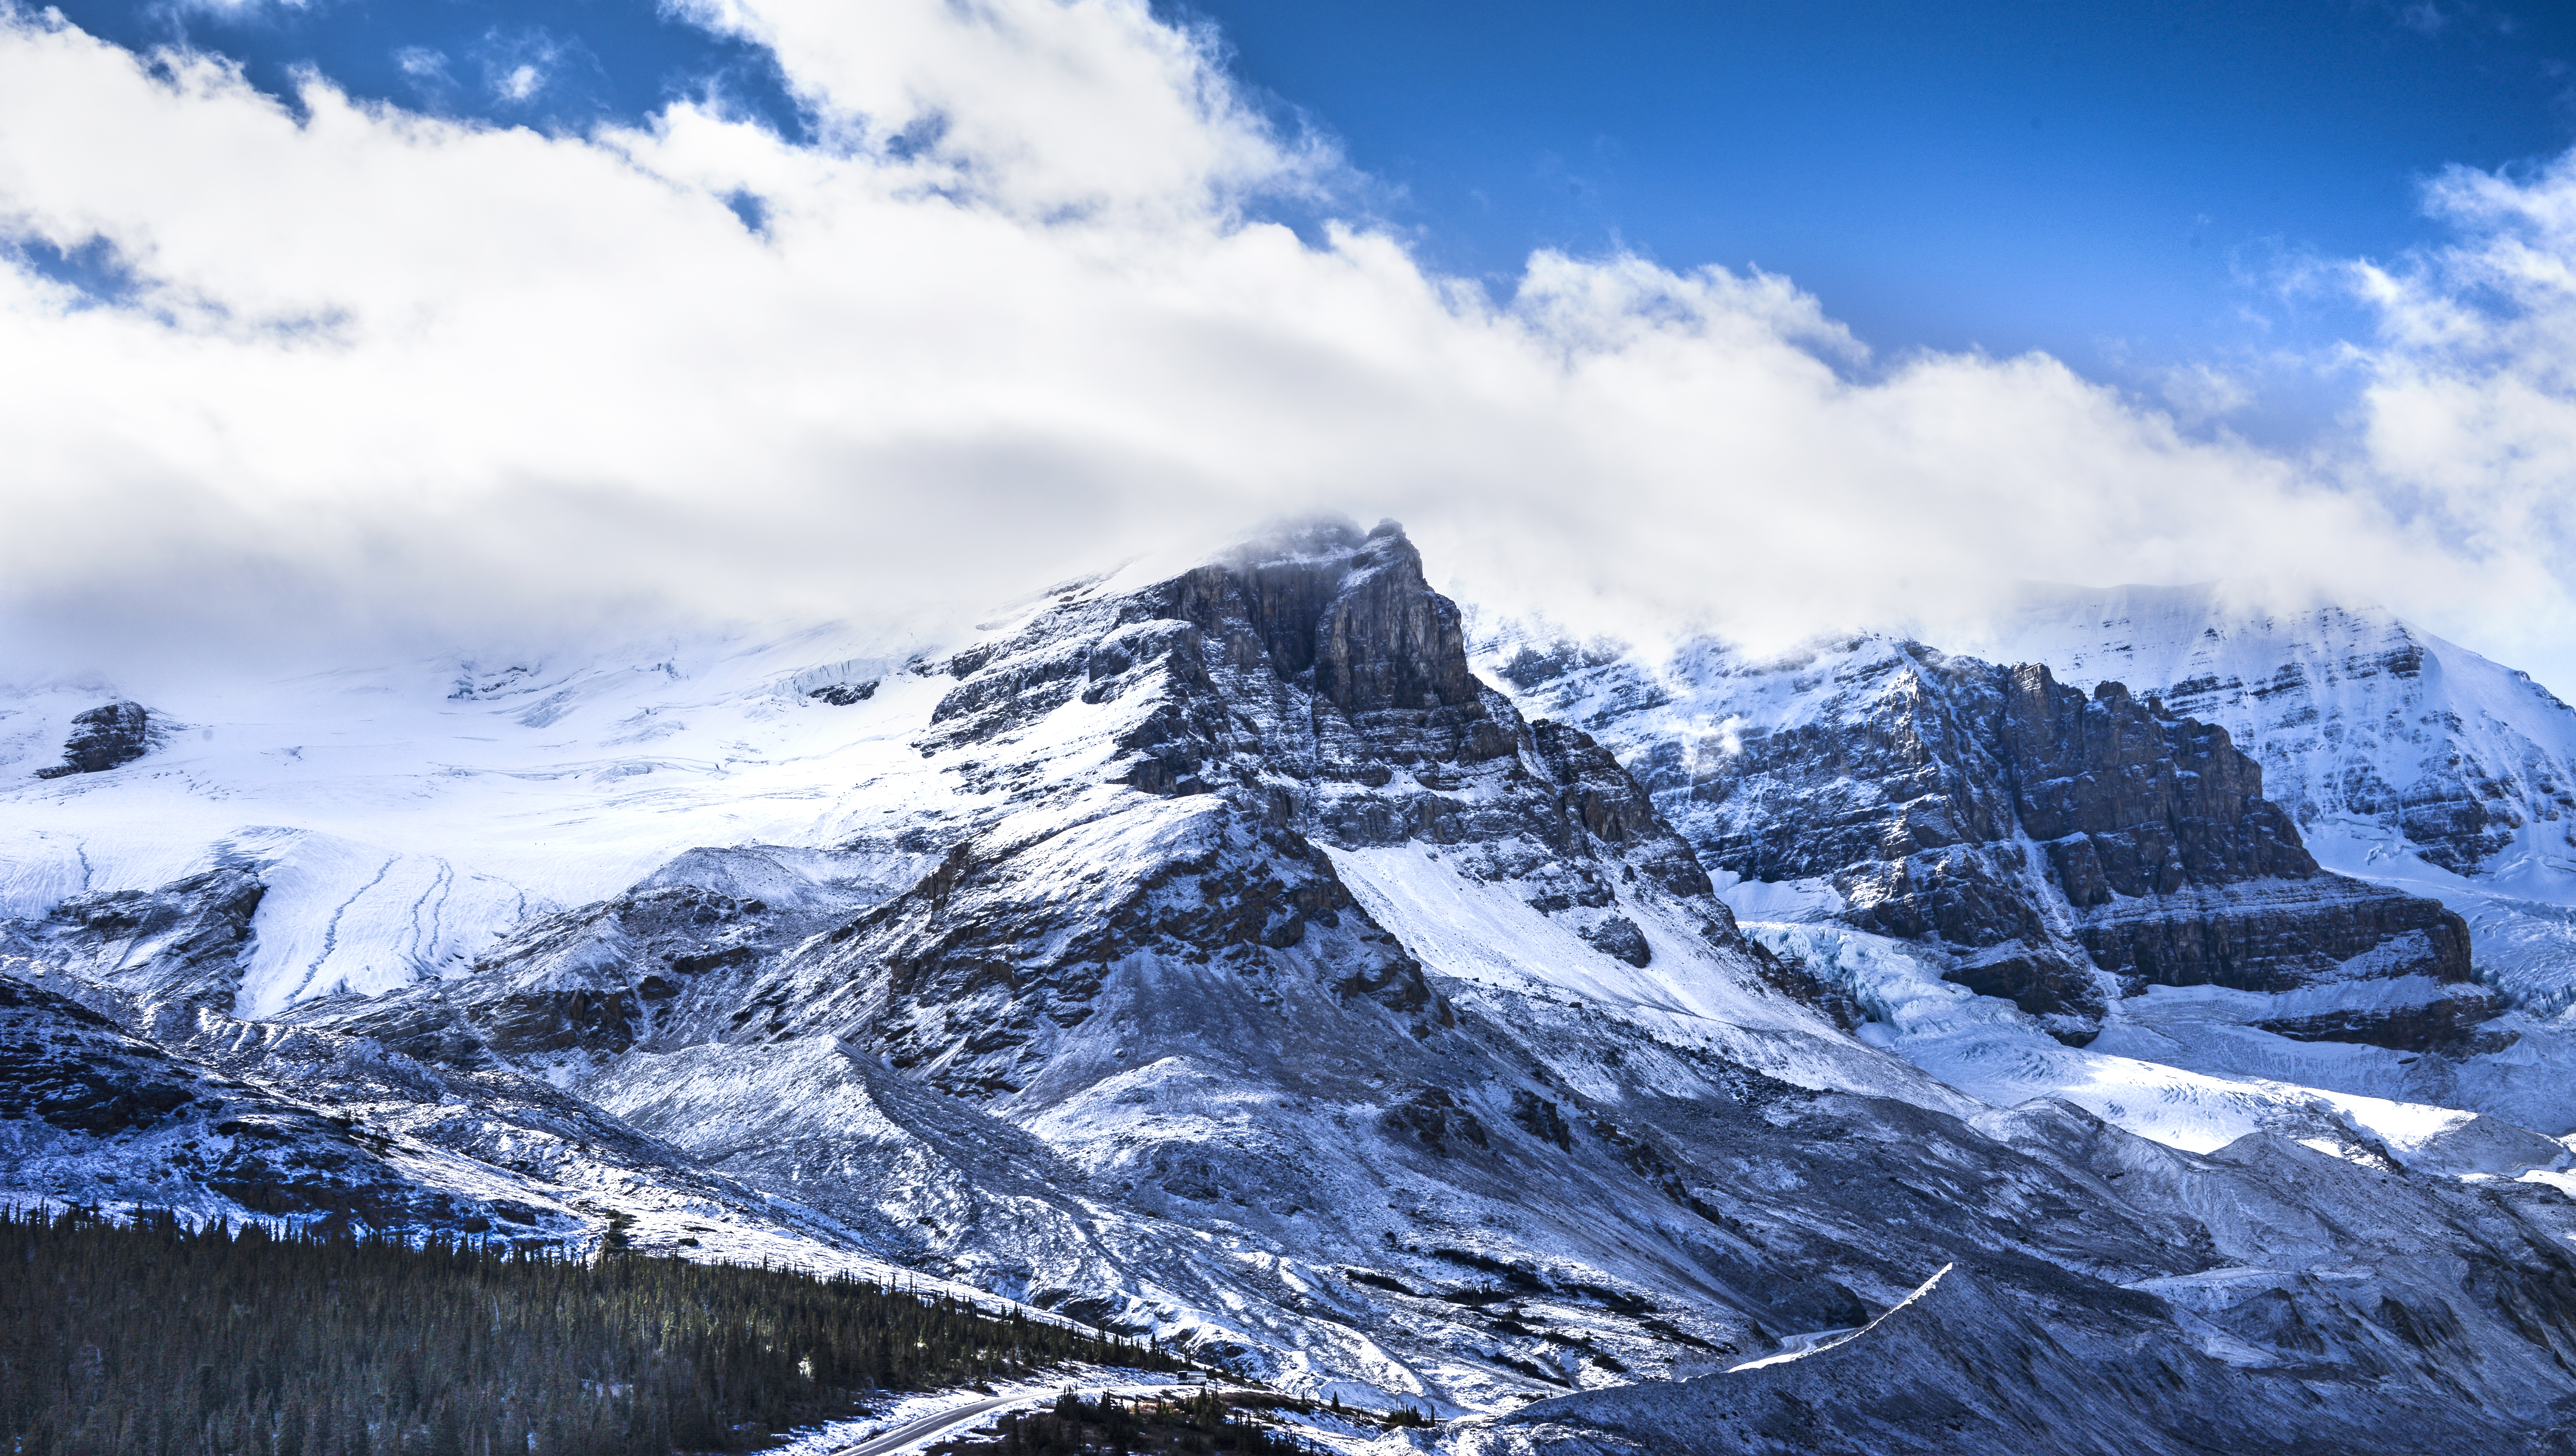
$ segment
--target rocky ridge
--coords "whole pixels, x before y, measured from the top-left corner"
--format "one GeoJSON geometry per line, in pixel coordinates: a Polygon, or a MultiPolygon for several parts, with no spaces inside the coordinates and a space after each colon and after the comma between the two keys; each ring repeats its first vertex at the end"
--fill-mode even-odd
{"type": "Polygon", "coordinates": [[[2292,1034],[2422,1051],[2466,1045],[2501,1003],[2472,981],[2466,926],[2442,905],[2321,871],[2286,814],[2263,797],[2261,770],[2225,733],[2105,681],[2089,695],[2058,683],[2045,665],[2000,666],[1888,639],[1859,639],[1768,663],[1745,663],[1705,646],[1677,661],[1668,680],[1621,656],[1587,664],[1564,648],[1521,642],[1491,650],[1496,669],[1529,701],[1568,714],[1609,737],[1709,865],[1738,881],[1806,884],[1829,901],[1833,916],[1864,931],[1921,943],[1948,961],[1947,980],[2015,1003],[2073,1046],[2099,1035],[2109,1005],[2153,987],[2214,986],[2267,995],[2366,980],[2423,986],[2423,994],[2399,1007],[2385,1001],[2281,1022],[2292,1034]]]}
{"type": "Polygon", "coordinates": [[[2576,854],[2576,714],[2539,684],[2372,606],[2271,605],[2208,584],[2184,587],[2026,588],[2018,607],[1977,635],[1993,648],[2052,665],[2062,679],[2084,686],[2109,677],[2157,695],[2176,711],[2225,727],[2262,763],[2271,794],[2307,832],[2368,826],[2412,859],[2467,880],[2519,877],[2576,854]]]}

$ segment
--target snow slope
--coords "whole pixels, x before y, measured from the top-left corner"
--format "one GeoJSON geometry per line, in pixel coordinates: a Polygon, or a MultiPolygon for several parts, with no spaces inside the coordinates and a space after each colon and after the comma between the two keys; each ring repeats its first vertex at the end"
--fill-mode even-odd
{"type": "Polygon", "coordinates": [[[825,629],[492,667],[438,660],[199,689],[149,704],[163,743],[143,759],[107,772],[37,781],[32,772],[57,761],[71,715],[117,697],[112,684],[0,688],[0,917],[41,915],[70,894],[154,887],[220,864],[254,868],[267,885],[237,1010],[261,1018],[334,991],[374,992],[457,970],[530,914],[615,893],[690,846],[758,841],[790,846],[835,845],[912,816],[926,771],[908,742],[941,689],[902,667],[920,644],[899,634],[825,629]],[[817,687],[877,682],[870,698],[840,707],[807,696],[817,687]]]}
{"type": "Polygon", "coordinates": [[[2105,1033],[2083,1049],[2062,1045],[2008,1003],[1941,979],[1942,966],[1906,942],[1827,922],[1785,923],[1745,920],[1746,931],[1778,953],[1843,982],[1870,1015],[1861,1039],[1895,1052],[1946,1084],[1992,1107],[2015,1107],[2036,1098],[2062,1098],[2130,1132],[2187,1152],[2210,1153],[2252,1133],[2273,1133],[2338,1156],[2395,1160],[2427,1170],[2509,1176],[2566,1165],[2570,1155],[2550,1139],[2489,1122],[2464,1111],[2402,1096],[2411,1089],[2394,1068],[2400,1054],[2346,1044],[2299,1042],[2249,1029],[2239,1019],[2211,1018],[2210,1035],[2242,1040],[2241,1063],[2228,1071],[2211,1070],[2164,1034],[2191,1009],[2219,997],[2266,1000],[2216,988],[2163,988],[2120,1004],[2105,1033]],[[2330,1089],[2374,1081],[2352,1062],[2390,1067],[2381,1083],[2398,1097],[2330,1089]]]}

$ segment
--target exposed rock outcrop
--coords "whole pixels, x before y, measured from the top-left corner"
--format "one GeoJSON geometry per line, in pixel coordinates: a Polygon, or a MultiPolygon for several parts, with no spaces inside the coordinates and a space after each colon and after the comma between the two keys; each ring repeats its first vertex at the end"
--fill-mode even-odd
{"type": "MultiPolygon", "coordinates": [[[[2114,678],[2194,718],[2226,726],[2237,746],[2263,763],[2265,792],[2293,817],[2329,869],[2428,886],[2469,921],[2480,982],[2502,994],[2516,1011],[2539,1022],[2560,1021],[2576,999],[2576,762],[2576,711],[2532,678],[2366,604],[2291,603],[2241,584],[2096,588],[2024,586],[2022,602],[1983,633],[1982,656],[2048,662],[2061,680],[2082,685],[2114,678]]],[[[2522,1115],[2568,1118],[2568,1100],[2545,1093],[2514,1098],[2522,1115]]],[[[2533,1071],[2537,1083],[2566,1084],[2567,1073],[2533,1071]]]]}
{"type": "Polygon", "coordinates": [[[136,703],[120,701],[81,712],[72,719],[74,730],[64,745],[65,763],[36,771],[36,777],[48,779],[110,770],[141,758],[152,748],[151,718],[146,709],[136,703]]]}
{"type": "Polygon", "coordinates": [[[2549,858],[2565,863],[2576,837],[2576,713],[2531,678],[2423,631],[2374,606],[2282,605],[2206,583],[2192,586],[2087,589],[2027,586],[2023,603],[1990,630],[1997,652],[2050,664],[2061,680],[2084,684],[2111,678],[2160,696],[2175,711],[2228,727],[2239,747],[2263,762],[2267,793],[2304,827],[2333,822],[2376,830],[2370,838],[2422,862],[2473,880],[2549,858]]]}
{"type": "Polygon", "coordinates": [[[58,992],[0,973],[0,1183],[13,1193],[91,1205],[161,1207],[196,1213],[293,1215],[341,1229],[426,1228],[552,1241],[574,1226],[564,1214],[482,1189],[480,1194],[429,1186],[394,1164],[396,1149],[383,1134],[122,1032],[109,1018],[58,992]]]}
{"type": "Polygon", "coordinates": [[[1529,722],[1468,669],[1458,610],[1426,585],[1416,549],[1390,524],[1364,534],[1343,526],[1310,527],[1164,581],[1121,592],[1071,588],[1018,627],[947,661],[955,685],[933,711],[924,751],[954,754],[966,789],[999,796],[1017,810],[956,844],[934,874],[791,959],[757,995],[737,1034],[855,1037],[951,1089],[1008,1096],[1029,1091],[1073,1031],[1103,1008],[1104,987],[1146,963],[1217,967],[1266,1014],[1332,1019],[1316,995],[1378,1007],[1417,1040],[1456,1022],[1415,957],[1359,908],[1332,855],[1426,845],[1475,881],[1500,887],[1604,955],[1643,968],[1655,952],[1636,915],[1660,912],[1756,984],[1813,992],[1741,940],[1694,857],[1616,760],[1577,730],[1529,722]],[[1141,792],[1127,801],[1100,798],[1103,781],[1141,792]]]}

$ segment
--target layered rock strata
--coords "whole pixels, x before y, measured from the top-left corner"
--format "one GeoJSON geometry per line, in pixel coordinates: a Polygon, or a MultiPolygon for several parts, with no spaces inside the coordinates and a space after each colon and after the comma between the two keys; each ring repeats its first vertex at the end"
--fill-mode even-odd
{"type": "Polygon", "coordinates": [[[2049,664],[2061,680],[2084,685],[2111,678],[2162,698],[2174,711],[2227,727],[2240,748],[2261,760],[2270,795],[2308,832],[2344,824],[2437,869],[2474,881],[2522,881],[2513,891],[2562,902],[2576,892],[2567,857],[2576,849],[2576,712],[2537,682],[2376,608],[2310,604],[2287,608],[2206,584],[2181,587],[2025,588],[2025,600],[1987,633],[1996,651],[2049,664]]]}

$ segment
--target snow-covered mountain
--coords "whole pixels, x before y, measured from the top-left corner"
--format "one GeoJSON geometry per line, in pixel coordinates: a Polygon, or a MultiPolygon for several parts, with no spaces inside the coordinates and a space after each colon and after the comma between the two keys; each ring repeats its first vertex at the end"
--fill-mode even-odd
{"type": "MultiPolygon", "coordinates": [[[[1903,1425],[1933,1449],[2250,1449],[2523,1439],[2576,1393],[2576,1177],[2553,1133],[2435,1099],[2194,1069],[2105,1044],[2236,995],[2292,1028],[2442,1044],[2490,1025],[2457,921],[2437,903],[2320,871],[2225,736],[2119,695],[1868,642],[1809,668],[1678,675],[1619,659],[1479,677],[1462,622],[1398,529],[1319,524],[1202,561],[1137,565],[1038,594],[956,643],[827,635],[662,649],[634,659],[350,674],[220,699],[140,702],[141,755],[42,780],[76,732],[135,723],[105,686],[17,695],[15,783],[0,794],[15,918],[0,930],[0,1184],[12,1194],[578,1242],[621,1213],[644,1248],[913,1269],[1071,1317],[1174,1340],[1293,1389],[1468,1417],[1441,1438],[1456,1450],[1878,1449],[1903,1425]],[[1749,818],[1671,778],[1656,732],[1748,686],[1770,704],[1701,725],[1778,790],[1749,818]],[[1800,1417],[1822,1378],[1876,1359],[1885,1388],[1852,1410],[1800,1417]],[[1907,927],[2009,929],[1963,957],[1907,927]],[[1626,707],[1589,715],[1523,713],[1553,692],[1626,707]]],[[[2281,1045],[2470,1066],[2476,1060],[2268,1032],[2281,1045]]]]}
{"type": "Polygon", "coordinates": [[[2082,694],[2039,665],[2007,668],[1892,638],[1862,636],[1761,659],[1703,640],[1661,659],[1576,648],[1504,623],[1482,644],[1485,664],[1532,708],[1596,732],[1632,769],[1721,882],[1721,893],[1761,942],[1848,990],[1870,1018],[1860,1031],[1966,1091],[2006,1106],[2032,1095],[2068,1096],[2135,1131],[2183,1146],[2217,1147],[2261,1121],[2246,1109],[2264,1083],[2297,1105],[2319,1090],[2488,1111],[2557,1133],[2576,1125],[2576,1047],[2475,979],[2473,936],[2438,900],[2321,868],[2284,812],[2261,798],[2260,767],[2225,734],[2111,685],[2082,694]]]}
{"type": "Polygon", "coordinates": [[[2220,584],[2090,590],[2028,586],[2017,608],[1958,646],[1985,658],[2048,663],[2062,680],[2086,688],[2108,679],[2160,697],[2173,711],[2222,726],[2263,765],[2266,793],[2294,816],[2309,847],[2327,867],[2444,899],[2471,924],[2482,978],[2538,1016],[2576,1004],[2576,712],[2535,681],[2368,605],[2283,608],[2220,584]]]}

